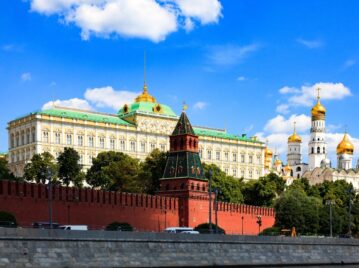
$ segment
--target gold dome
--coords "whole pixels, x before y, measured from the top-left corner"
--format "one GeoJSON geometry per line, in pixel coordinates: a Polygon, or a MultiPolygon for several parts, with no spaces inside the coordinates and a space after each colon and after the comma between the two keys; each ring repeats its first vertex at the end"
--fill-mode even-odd
{"type": "Polygon", "coordinates": [[[157,102],[155,98],[148,93],[147,86],[148,85],[144,84],[143,91],[140,95],[136,97],[135,102],[148,102],[155,103],[157,102]]]}
{"type": "Polygon", "coordinates": [[[278,166],[282,164],[282,161],[279,159],[278,158],[275,162],[275,165],[278,166]]]}
{"type": "Polygon", "coordinates": [[[288,165],[284,167],[284,170],[287,171],[289,171],[293,169],[288,165]]]}
{"type": "Polygon", "coordinates": [[[271,157],[273,154],[271,150],[267,147],[265,149],[265,156],[267,157],[271,157]]]}
{"type": "Polygon", "coordinates": [[[296,133],[296,122],[294,122],[294,130],[292,135],[288,137],[288,141],[289,143],[293,142],[297,142],[301,143],[302,142],[302,138],[296,133]]]}
{"type": "Polygon", "coordinates": [[[320,97],[319,93],[320,89],[318,87],[318,94],[317,101],[316,105],[312,108],[311,112],[312,118],[312,120],[323,120],[325,119],[326,111],[325,107],[320,103],[320,97]]]}
{"type": "Polygon", "coordinates": [[[346,132],[341,142],[338,144],[337,149],[337,154],[348,154],[353,155],[354,150],[354,146],[353,145],[349,139],[349,138],[346,132]]]}

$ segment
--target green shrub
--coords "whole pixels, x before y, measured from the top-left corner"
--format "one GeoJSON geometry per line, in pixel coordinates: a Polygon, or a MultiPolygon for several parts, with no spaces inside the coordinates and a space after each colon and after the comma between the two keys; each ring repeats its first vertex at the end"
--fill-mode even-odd
{"type": "Polygon", "coordinates": [[[0,224],[1,226],[10,227],[17,227],[17,223],[16,219],[14,215],[8,212],[4,211],[0,211],[0,224]]]}
{"type": "MultiPolygon", "coordinates": [[[[209,227],[209,223],[203,223],[194,228],[194,230],[200,232],[202,234],[209,234],[210,232],[209,227]]],[[[218,233],[219,234],[225,234],[225,230],[219,226],[217,227],[218,233]]],[[[216,232],[216,224],[213,224],[212,222],[212,226],[213,234],[217,233],[216,232]]]]}
{"type": "Polygon", "coordinates": [[[260,235],[267,236],[276,236],[280,235],[280,231],[281,231],[279,227],[269,227],[271,228],[267,228],[263,230],[260,234],[260,235]]]}
{"type": "Polygon", "coordinates": [[[133,231],[133,227],[128,223],[124,222],[119,222],[115,221],[106,226],[106,230],[109,231],[133,231]]]}

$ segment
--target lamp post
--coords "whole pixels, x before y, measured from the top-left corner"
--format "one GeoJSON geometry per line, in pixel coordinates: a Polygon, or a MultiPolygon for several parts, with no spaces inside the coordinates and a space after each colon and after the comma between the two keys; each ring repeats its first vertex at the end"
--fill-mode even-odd
{"type": "Polygon", "coordinates": [[[48,184],[48,191],[49,213],[49,224],[51,230],[53,228],[52,205],[52,173],[50,167],[49,169],[48,167],[46,176],[47,174],[48,184]]]}
{"type": "Polygon", "coordinates": [[[257,222],[259,230],[259,234],[258,235],[260,234],[260,231],[262,223],[262,216],[261,215],[257,215],[257,222]]]}
{"type": "Polygon", "coordinates": [[[242,227],[242,235],[244,235],[244,216],[241,217],[242,227]]]}
{"type": "Polygon", "coordinates": [[[220,189],[219,188],[215,188],[214,190],[215,196],[215,226],[216,224],[215,229],[216,227],[215,232],[217,235],[218,233],[218,195],[222,193],[220,189]]]}
{"type": "Polygon", "coordinates": [[[332,226],[333,225],[332,220],[332,205],[336,204],[335,203],[335,200],[327,200],[326,203],[326,205],[329,205],[329,214],[330,230],[330,237],[333,237],[333,233],[332,226]]]}
{"type": "Polygon", "coordinates": [[[212,170],[209,170],[209,233],[211,234],[213,233],[212,226],[212,170]]]}
{"type": "Polygon", "coordinates": [[[351,187],[348,189],[349,201],[348,218],[349,219],[348,222],[348,235],[351,236],[351,221],[352,221],[351,217],[352,203],[352,197],[353,189],[351,187]]]}

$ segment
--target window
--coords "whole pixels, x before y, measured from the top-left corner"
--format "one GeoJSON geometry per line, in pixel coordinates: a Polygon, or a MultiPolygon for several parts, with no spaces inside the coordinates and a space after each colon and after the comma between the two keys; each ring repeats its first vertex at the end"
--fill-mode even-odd
{"type": "Polygon", "coordinates": [[[35,134],[35,129],[33,129],[31,135],[32,133],[32,142],[35,142],[36,132],[35,134]]]}
{"type": "Polygon", "coordinates": [[[43,131],[43,142],[49,142],[49,133],[47,131],[43,131]]]}
{"type": "Polygon", "coordinates": [[[135,141],[131,141],[130,144],[130,150],[134,152],[136,151],[136,142],[135,141]]]}
{"type": "Polygon", "coordinates": [[[237,177],[237,170],[235,169],[234,168],[232,172],[233,176],[233,177],[237,177]]]}
{"type": "Polygon", "coordinates": [[[151,151],[153,151],[156,147],[155,143],[151,143],[150,146],[151,151]]]}
{"type": "Polygon", "coordinates": [[[83,137],[84,136],[80,135],[78,137],[78,146],[83,146],[83,137]]]}
{"type": "Polygon", "coordinates": [[[320,147],[317,147],[317,152],[319,155],[320,151],[320,147]]]}
{"type": "Polygon", "coordinates": [[[249,170],[249,178],[252,178],[253,176],[253,171],[251,170],[249,170]]]}
{"type": "Polygon", "coordinates": [[[24,132],[22,132],[21,137],[21,144],[24,145],[25,143],[25,136],[24,132]]]}
{"type": "Polygon", "coordinates": [[[228,161],[229,159],[229,153],[227,152],[225,152],[224,158],[225,156],[225,161],[228,161]]]}
{"type": "Polygon", "coordinates": [[[244,178],[245,172],[242,168],[241,173],[241,177],[244,178]]]}
{"type": "Polygon", "coordinates": [[[11,161],[12,163],[15,162],[15,154],[11,154],[11,161]]]}
{"type": "Polygon", "coordinates": [[[323,147],[323,153],[325,153],[325,147],[323,147]]]}
{"type": "Polygon", "coordinates": [[[72,134],[67,134],[66,137],[66,143],[67,145],[71,145],[72,143],[72,134]]]}
{"type": "Polygon", "coordinates": [[[14,134],[11,134],[11,148],[14,148],[15,147],[15,143],[14,134]]]}
{"type": "Polygon", "coordinates": [[[60,137],[61,134],[57,132],[56,134],[55,132],[55,142],[56,144],[60,144],[61,142],[61,135],[60,137]]]}
{"type": "Polygon", "coordinates": [[[30,143],[30,132],[31,131],[27,130],[26,137],[26,143],[30,143]]]}
{"type": "Polygon", "coordinates": [[[216,160],[219,161],[220,159],[220,153],[218,150],[216,153],[216,160]]]}
{"type": "Polygon", "coordinates": [[[115,139],[110,139],[110,148],[111,150],[115,150],[115,139]]]}
{"type": "Polygon", "coordinates": [[[311,148],[311,153],[314,154],[314,147],[311,148]]]}
{"type": "Polygon", "coordinates": [[[232,155],[232,160],[233,162],[237,162],[237,155],[238,154],[234,153],[232,155]]]}
{"type": "Polygon", "coordinates": [[[209,149],[207,152],[207,157],[210,161],[212,158],[211,152],[209,149]]]}
{"type": "Polygon", "coordinates": [[[253,156],[251,154],[249,157],[249,163],[253,163],[253,156]]]}
{"type": "Polygon", "coordinates": [[[17,133],[16,136],[16,145],[14,146],[19,146],[20,145],[19,142],[19,133],[17,133]]]}
{"type": "Polygon", "coordinates": [[[88,146],[90,147],[94,147],[94,137],[93,136],[89,136],[88,139],[88,146]]]}
{"type": "Polygon", "coordinates": [[[260,164],[261,164],[261,156],[259,154],[257,157],[257,163],[260,164]]]}
{"type": "Polygon", "coordinates": [[[105,138],[101,137],[100,139],[99,137],[99,146],[100,148],[104,148],[105,146],[105,138]]]}
{"type": "Polygon", "coordinates": [[[83,155],[79,155],[79,164],[81,164],[82,165],[84,160],[83,155]]]}
{"type": "Polygon", "coordinates": [[[201,149],[199,149],[199,155],[201,159],[203,156],[203,150],[201,149]]]}
{"type": "Polygon", "coordinates": [[[146,151],[146,143],[145,142],[141,142],[141,152],[145,153],[146,151]]]}
{"type": "Polygon", "coordinates": [[[93,160],[93,156],[89,155],[88,158],[89,165],[90,163],[92,166],[93,160]]]}
{"type": "Polygon", "coordinates": [[[244,163],[245,161],[245,155],[243,154],[241,154],[241,163],[244,163]]]}
{"type": "Polygon", "coordinates": [[[123,151],[125,150],[125,141],[124,140],[120,140],[120,150],[123,151]]]}
{"type": "Polygon", "coordinates": [[[166,145],[165,144],[161,144],[160,147],[161,151],[166,151],[166,145]]]}
{"type": "Polygon", "coordinates": [[[227,175],[228,175],[229,170],[227,169],[229,168],[225,168],[224,170],[227,175]]]}

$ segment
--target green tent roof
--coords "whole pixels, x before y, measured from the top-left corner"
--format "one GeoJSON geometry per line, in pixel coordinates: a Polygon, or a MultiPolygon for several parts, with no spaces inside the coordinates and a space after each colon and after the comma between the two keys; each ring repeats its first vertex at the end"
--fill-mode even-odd
{"type": "Polygon", "coordinates": [[[63,109],[54,107],[56,108],[51,108],[46,110],[42,110],[34,113],[38,114],[54,116],[67,118],[84,120],[96,122],[107,123],[115,124],[120,125],[129,125],[133,126],[132,124],[122,119],[115,115],[104,114],[100,113],[91,112],[75,110],[72,110],[64,108],[63,109]]]}
{"type": "Polygon", "coordinates": [[[156,114],[165,115],[171,117],[177,117],[177,116],[172,109],[168,106],[163,104],[148,102],[136,102],[131,104],[123,106],[119,111],[118,114],[120,117],[131,114],[140,112],[150,114],[156,114]],[[159,112],[155,112],[158,107],[159,112]],[[125,111],[125,107],[127,107],[127,111],[125,111]]]}
{"type": "Polygon", "coordinates": [[[177,135],[189,134],[190,135],[195,135],[194,131],[185,112],[182,112],[180,117],[174,130],[172,134],[172,136],[177,135]]]}
{"type": "Polygon", "coordinates": [[[226,131],[213,129],[202,128],[198,127],[194,127],[195,136],[196,135],[201,136],[205,136],[210,137],[227,139],[234,140],[249,142],[263,144],[263,142],[249,138],[245,135],[240,136],[238,135],[227,133],[226,131]]]}

